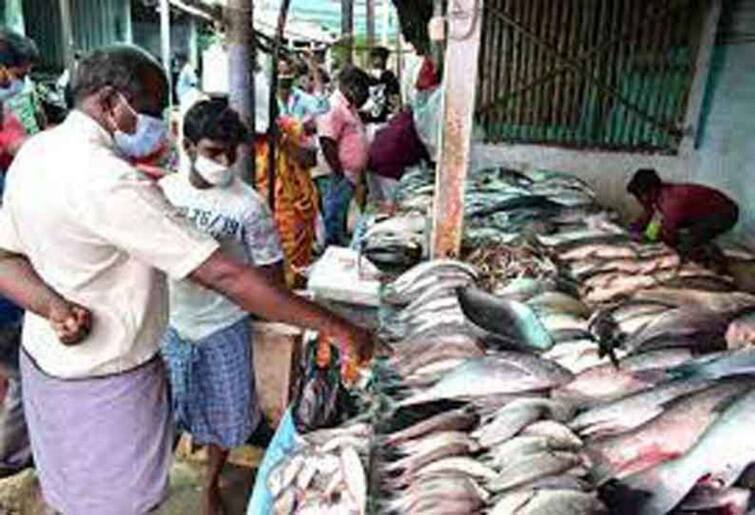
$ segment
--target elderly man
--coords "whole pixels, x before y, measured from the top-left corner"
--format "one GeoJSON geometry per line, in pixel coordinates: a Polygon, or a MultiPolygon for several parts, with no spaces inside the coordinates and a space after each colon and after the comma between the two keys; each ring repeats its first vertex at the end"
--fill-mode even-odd
{"type": "MultiPolygon", "coordinates": [[[[76,108],[61,126],[28,140],[9,171],[0,223],[0,249],[27,258],[43,280],[65,297],[91,309],[94,319],[91,335],[80,346],[62,346],[47,322],[35,314],[25,317],[21,366],[25,406],[34,455],[45,500],[55,509],[67,515],[126,515],[147,513],[161,503],[166,493],[173,435],[163,362],[158,355],[158,344],[168,321],[166,275],[175,280],[189,279],[226,296],[242,308],[265,318],[311,328],[342,344],[363,360],[371,351],[371,335],[335,315],[272,284],[265,275],[224,254],[215,239],[198,231],[170,206],[156,184],[137,173],[126,160],[151,154],[160,141],[152,136],[160,126],[169,93],[164,72],[156,61],[140,49],[128,46],[114,46],[92,52],[82,60],[72,83],[76,108]]],[[[0,259],[0,291],[29,308],[33,301],[24,292],[29,282],[9,275],[8,266],[18,266],[18,257],[0,259]]]]}

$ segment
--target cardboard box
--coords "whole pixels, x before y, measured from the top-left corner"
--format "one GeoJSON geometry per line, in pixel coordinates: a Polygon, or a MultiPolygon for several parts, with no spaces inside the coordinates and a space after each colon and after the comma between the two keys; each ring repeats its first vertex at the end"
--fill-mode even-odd
{"type": "Polygon", "coordinates": [[[284,324],[256,321],[252,325],[253,343],[252,347],[257,396],[262,410],[273,427],[277,425],[293,397],[303,345],[303,333],[301,329],[284,324]]]}

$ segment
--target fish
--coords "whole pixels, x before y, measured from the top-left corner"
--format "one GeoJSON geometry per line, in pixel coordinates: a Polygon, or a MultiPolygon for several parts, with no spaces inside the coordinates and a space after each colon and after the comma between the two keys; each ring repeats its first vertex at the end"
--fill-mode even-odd
{"type": "Polygon", "coordinates": [[[396,370],[401,376],[407,376],[413,373],[418,369],[438,361],[449,359],[481,357],[484,353],[482,346],[473,338],[455,338],[449,337],[440,337],[436,340],[423,341],[406,349],[402,346],[400,351],[395,352],[389,361],[390,366],[396,370]]]}
{"type": "Polygon", "coordinates": [[[719,313],[702,308],[690,307],[681,307],[669,310],[657,316],[651,323],[627,337],[622,345],[630,352],[634,352],[641,348],[645,347],[657,340],[702,335],[718,335],[723,338],[729,321],[719,313]]]}
{"type": "Polygon", "coordinates": [[[544,293],[556,290],[557,285],[554,281],[550,280],[537,279],[525,277],[521,277],[511,281],[503,287],[495,290],[494,295],[521,302],[525,302],[534,297],[544,293]]]}
{"type": "Polygon", "coordinates": [[[273,515],[287,515],[294,513],[296,504],[296,493],[294,489],[289,488],[284,490],[274,499],[273,506],[273,515]]]}
{"type": "Polygon", "coordinates": [[[405,475],[398,479],[396,484],[409,484],[419,478],[426,477],[431,477],[439,474],[454,473],[460,473],[471,478],[489,481],[495,479],[498,475],[494,470],[489,467],[470,457],[459,456],[442,459],[429,464],[411,474],[405,475]]]}
{"type": "Polygon", "coordinates": [[[583,303],[570,295],[556,291],[548,291],[535,296],[526,301],[527,305],[534,309],[539,314],[542,312],[553,312],[573,315],[574,317],[586,318],[590,316],[591,312],[589,308],[583,303]]]}
{"type": "Polygon", "coordinates": [[[441,276],[446,273],[450,275],[465,275],[475,281],[479,275],[478,271],[470,265],[459,261],[451,260],[432,260],[420,264],[407,271],[386,287],[386,293],[389,297],[394,294],[399,295],[405,294],[408,289],[420,282],[424,279],[441,276]]]}
{"type": "Polygon", "coordinates": [[[524,428],[520,434],[523,436],[531,436],[544,437],[555,443],[553,445],[560,449],[578,448],[584,445],[581,439],[567,426],[562,423],[551,420],[540,420],[524,428]]]}
{"type": "Polygon", "coordinates": [[[605,507],[595,495],[571,490],[538,489],[528,491],[516,492],[505,496],[490,510],[490,515],[596,515],[608,513],[605,507]]]}
{"type": "Polygon", "coordinates": [[[431,434],[418,441],[409,441],[398,447],[398,451],[405,457],[388,464],[382,469],[386,472],[406,471],[411,473],[431,463],[447,457],[467,455],[478,451],[479,445],[466,433],[448,431],[431,434]]]}
{"type": "Polygon", "coordinates": [[[722,491],[714,487],[696,487],[683,501],[676,511],[682,513],[694,513],[707,512],[724,513],[728,515],[745,515],[748,511],[750,500],[752,493],[750,489],[733,487],[722,491]]]}
{"type": "Polygon", "coordinates": [[[548,332],[563,330],[588,331],[588,324],[586,319],[581,318],[566,314],[549,314],[545,315],[540,315],[539,319],[548,332]]]}
{"type": "Polygon", "coordinates": [[[744,375],[755,374],[755,348],[746,348],[741,350],[731,351],[726,351],[702,356],[670,368],[667,372],[674,377],[691,377],[703,379],[714,380],[737,375],[744,375]]]}
{"type": "Polygon", "coordinates": [[[571,417],[574,409],[569,405],[545,398],[527,399],[516,399],[507,404],[496,413],[491,421],[479,428],[473,435],[479,441],[481,446],[489,448],[514,436],[523,428],[540,419],[545,417],[563,421],[571,417]]]}
{"type": "Polygon", "coordinates": [[[608,260],[611,259],[632,259],[638,257],[639,251],[634,246],[623,242],[616,244],[594,243],[577,246],[567,251],[561,253],[557,256],[560,262],[576,262],[594,259],[608,260]]]}
{"type": "Polygon", "coordinates": [[[486,483],[486,488],[492,492],[502,492],[523,485],[536,479],[560,474],[580,465],[583,461],[579,455],[560,451],[546,451],[535,454],[522,456],[507,464],[494,479],[486,483]]]}
{"type": "Polygon", "coordinates": [[[593,278],[582,285],[582,298],[589,304],[597,304],[611,301],[617,298],[633,295],[640,290],[662,286],[676,279],[705,276],[706,273],[713,274],[711,272],[683,269],[676,269],[672,270],[662,270],[653,274],[629,275],[619,272],[609,273],[607,277],[596,276],[600,279],[593,278]],[[595,285],[599,282],[600,286],[595,285]]]}
{"type": "Polygon", "coordinates": [[[552,439],[545,436],[523,435],[514,437],[496,445],[489,450],[486,456],[487,461],[495,467],[499,468],[504,466],[518,457],[534,454],[547,451],[564,451],[577,452],[582,449],[582,443],[578,441],[577,442],[552,439]]]}
{"type": "Polygon", "coordinates": [[[714,485],[720,490],[729,488],[755,459],[755,440],[751,437],[755,429],[755,389],[740,397],[712,423],[693,447],[681,457],[663,463],[627,478],[602,491],[602,497],[610,508],[629,510],[640,515],[660,515],[671,511],[699,483],[714,485]]]}
{"type": "Polygon", "coordinates": [[[698,378],[676,379],[661,384],[653,388],[635,393],[621,399],[596,406],[580,414],[569,422],[569,427],[575,431],[581,436],[594,438],[612,436],[630,431],[653,419],[664,412],[668,403],[680,397],[696,392],[713,384],[710,380],[698,378]]]}
{"type": "Polygon", "coordinates": [[[442,399],[450,399],[541,390],[565,384],[572,380],[572,374],[558,365],[531,354],[503,351],[496,354],[467,360],[447,374],[430,389],[415,394],[399,402],[398,407],[407,406],[442,399]]]}
{"type": "Polygon", "coordinates": [[[388,501],[380,503],[383,511],[391,513],[400,512],[398,513],[416,512],[418,507],[428,504],[431,499],[447,501],[461,500],[474,502],[479,501],[478,507],[489,500],[490,496],[486,491],[482,489],[470,478],[462,475],[453,475],[453,476],[422,478],[412,483],[407,489],[402,491],[399,496],[388,501]]]}
{"type": "Polygon", "coordinates": [[[404,429],[385,436],[384,440],[387,445],[394,445],[432,433],[442,431],[466,431],[477,425],[478,417],[475,412],[467,407],[440,413],[410,426],[404,429]]]}
{"type": "Polygon", "coordinates": [[[657,417],[629,432],[597,441],[588,445],[586,451],[595,463],[594,474],[600,483],[613,477],[620,479],[651,467],[661,462],[681,456],[691,448],[705,430],[731,402],[739,394],[754,385],[753,381],[736,380],[723,382],[674,400],[657,417]]]}
{"type": "Polygon", "coordinates": [[[617,369],[610,363],[594,367],[581,372],[574,381],[553,392],[554,398],[567,399],[582,403],[592,403],[612,400],[650,387],[670,378],[665,369],[685,362],[691,359],[691,352],[687,349],[675,349],[654,351],[625,358],[621,363],[621,368],[617,369]]]}
{"type": "Polygon", "coordinates": [[[403,308],[397,317],[399,321],[403,321],[418,312],[426,310],[428,306],[435,302],[446,302],[450,299],[456,299],[455,292],[446,288],[442,284],[430,287],[423,292],[409,304],[403,308]]]}
{"type": "Polygon", "coordinates": [[[299,473],[304,465],[305,457],[301,454],[296,454],[291,457],[283,460],[271,470],[266,481],[272,497],[276,498],[293,483],[299,473]]]}
{"type": "Polygon", "coordinates": [[[352,497],[356,502],[360,515],[365,513],[367,498],[367,482],[364,469],[357,453],[353,448],[348,446],[342,448],[340,457],[341,461],[341,468],[346,485],[352,497]]]}
{"type": "Polygon", "coordinates": [[[575,263],[569,268],[572,275],[582,281],[586,281],[596,276],[608,273],[641,274],[651,274],[663,270],[671,270],[679,267],[681,263],[678,254],[670,253],[665,255],[655,256],[643,258],[630,258],[582,262],[575,263]]]}
{"type": "Polygon", "coordinates": [[[524,348],[542,350],[547,350],[552,347],[554,343],[552,338],[535,313],[525,304],[495,296],[478,289],[464,288],[457,291],[464,315],[476,325],[489,332],[521,343],[524,348]]]}
{"type": "Polygon", "coordinates": [[[749,309],[737,315],[728,325],[725,335],[728,349],[740,349],[744,347],[755,345],[755,309],[749,309]]]}

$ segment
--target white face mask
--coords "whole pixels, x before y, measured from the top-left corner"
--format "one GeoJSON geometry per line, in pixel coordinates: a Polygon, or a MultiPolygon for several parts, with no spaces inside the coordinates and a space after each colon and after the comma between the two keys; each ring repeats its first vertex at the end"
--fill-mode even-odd
{"type": "Polygon", "coordinates": [[[194,163],[194,169],[205,181],[214,186],[222,187],[226,187],[230,185],[234,178],[233,170],[217,162],[202,155],[198,155],[194,163]]]}
{"type": "Polygon", "coordinates": [[[0,102],[4,102],[9,100],[17,95],[23,91],[24,87],[24,81],[17,79],[12,79],[9,85],[5,87],[0,88],[0,102]]]}
{"type": "Polygon", "coordinates": [[[162,119],[138,113],[127,102],[125,98],[121,97],[128,107],[137,118],[137,125],[135,133],[129,134],[117,129],[114,134],[114,141],[119,150],[128,157],[136,159],[144,158],[156,152],[159,148],[165,144],[167,137],[167,127],[162,119]]]}

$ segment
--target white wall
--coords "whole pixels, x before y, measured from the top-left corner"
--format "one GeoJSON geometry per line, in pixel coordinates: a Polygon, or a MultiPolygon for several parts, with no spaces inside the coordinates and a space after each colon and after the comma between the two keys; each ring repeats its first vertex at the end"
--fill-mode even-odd
{"type": "MultiPolygon", "coordinates": [[[[475,145],[473,151],[473,167],[500,164],[525,169],[549,169],[573,173],[593,185],[602,202],[619,210],[628,218],[637,210],[636,203],[625,194],[625,185],[635,170],[642,167],[655,167],[663,177],[672,181],[693,181],[713,186],[727,193],[738,202],[741,210],[740,222],[733,233],[737,240],[755,248],[755,41],[749,37],[749,43],[719,45],[714,48],[697,146],[674,156],[578,151],[532,145],[475,145]]],[[[727,14],[737,21],[737,30],[755,35],[754,0],[735,0],[727,5],[735,11],[727,14]]]]}

